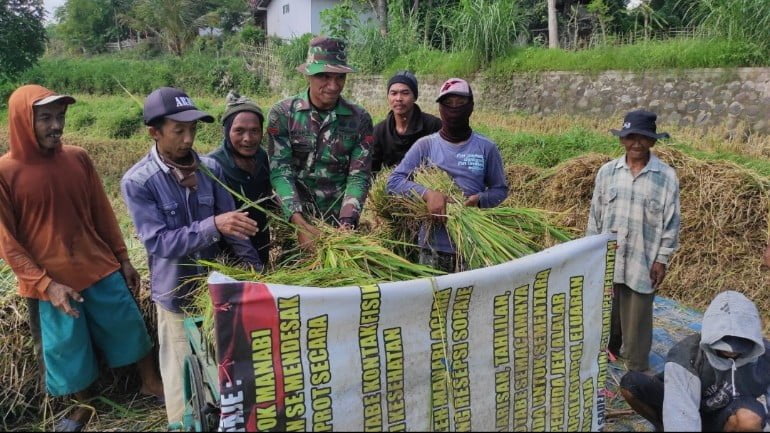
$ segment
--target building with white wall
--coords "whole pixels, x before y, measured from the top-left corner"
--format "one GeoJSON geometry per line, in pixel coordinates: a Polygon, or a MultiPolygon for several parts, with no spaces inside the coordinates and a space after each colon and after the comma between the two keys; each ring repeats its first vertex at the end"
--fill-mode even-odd
{"type": "Polygon", "coordinates": [[[284,39],[292,39],[307,33],[318,34],[322,33],[321,12],[338,4],[342,0],[255,0],[257,15],[263,14],[266,33],[270,36],[274,36],[284,39]]]}

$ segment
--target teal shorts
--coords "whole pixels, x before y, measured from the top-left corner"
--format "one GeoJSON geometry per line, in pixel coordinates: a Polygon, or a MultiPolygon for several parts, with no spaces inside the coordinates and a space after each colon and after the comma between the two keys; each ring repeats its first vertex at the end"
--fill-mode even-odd
{"type": "Polygon", "coordinates": [[[148,354],[152,346],[142,315],[120,272],[116,271],[81,292],[84,302],[70,301],[72,306],[79,311],[80,317],[76,319],[58,310],[48,301],[39,301],[39,320],[47,390],[54,396],[62,396],[85,390],[98,378],[99,370],[95,350],[99,350],[110,368],[133,364],[148,354]]]}

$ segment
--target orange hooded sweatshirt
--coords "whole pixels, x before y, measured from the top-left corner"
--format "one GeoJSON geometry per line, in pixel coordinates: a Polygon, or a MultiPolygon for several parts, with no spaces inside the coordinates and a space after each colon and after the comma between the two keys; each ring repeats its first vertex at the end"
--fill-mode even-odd
{"type": "Polygon", "coordinates": [[[52,280],[81,291],[119,269],[121,261],[128,259],[127,251],[115,216],[93,164],[85,151],[79,147],[63,146],[45,154],[38,145],[34,128],[33,103],[55,93],[36,84],[19,87],[11,96],[9,102],[10,151],[0,158],[0,257],[8,263],[18,278],[20,296],[48,300],[46,290],[52,280]]]}

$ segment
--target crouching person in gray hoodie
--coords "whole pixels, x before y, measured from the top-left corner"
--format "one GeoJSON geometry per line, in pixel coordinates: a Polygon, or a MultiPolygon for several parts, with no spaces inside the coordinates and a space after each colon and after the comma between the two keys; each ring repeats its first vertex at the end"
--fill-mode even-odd
{"type": "Polygon", "coordinates": [[[716,296],[704,314],[701,333],[687,337],[672,347],[667,356],[664,372],[656,376],[649,376],[639,372],[629,372],[621,380],[621,393],[632,409],[652,423],[657,431],[761,431],[765,425],[770,403],[770,341],[762,338],[762,326],[756,306],[742,294],[734,291],[725,291],[716,296]],[[765,406],[757,399],[765,394],[765,406]]]}

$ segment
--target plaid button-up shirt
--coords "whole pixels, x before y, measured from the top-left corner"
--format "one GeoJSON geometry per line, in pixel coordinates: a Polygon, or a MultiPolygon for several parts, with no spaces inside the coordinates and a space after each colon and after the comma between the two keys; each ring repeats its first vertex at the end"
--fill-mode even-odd
{"type": "Polygon", "coordinates": [[[618,241],[614,281],[625,284],[635,291],[644,294],[654,293],[649,271],[655,261],[667,265],[672,254],[677,249],[680,224],[679,182],[674,169],[652,154],[648,163],[635,178],[625,160],[625,155],[602,166],[597,174],[586,234],[591,235],[602,233],[616,232],[618,241]]]}

